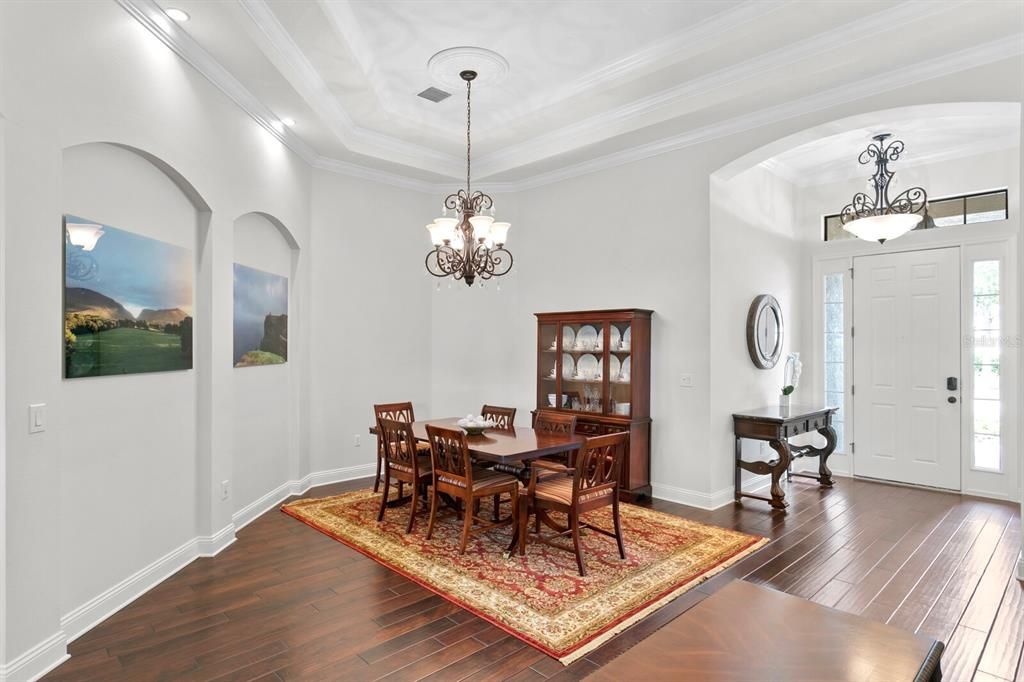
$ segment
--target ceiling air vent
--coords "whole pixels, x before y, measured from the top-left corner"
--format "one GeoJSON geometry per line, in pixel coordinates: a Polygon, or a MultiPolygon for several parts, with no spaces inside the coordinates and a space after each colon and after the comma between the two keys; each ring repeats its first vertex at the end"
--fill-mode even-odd
{"type": "Polygon", "coordinates": [[[451,96],[451,93],[439,89],[431,86],[419,93],[418,96],[435,103],[437,103],[451,96]]]}

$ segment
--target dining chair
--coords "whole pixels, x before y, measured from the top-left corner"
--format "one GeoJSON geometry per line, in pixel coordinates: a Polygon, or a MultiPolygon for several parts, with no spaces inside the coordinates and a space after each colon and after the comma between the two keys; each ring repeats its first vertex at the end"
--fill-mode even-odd
{"type": "Polygon", "coordinates": [[[510,430],[514,429],[514,421],[516,413],[516,408],[493,406],[484,404],[481,410],[480,415],[486,419],[490,419],[496,423],[494,428],[502,430],[510,430]]]}
{"type": "MultiPolygon", "coordinates": [[[[541,433],[567,435],[573,435],[576,430],[576,415],[574,414],[541,409],[536,412],[534,420],[534,430],[541,433]]],[[[541,459],[572,465],[572,453],[547,456],[541,459]]]]}
{"type": "Polygon", "coordinates": [[[568,549],[554,541],[559,538],[571,536],[580,576],[587,575],[580,545],[580,528],[584,527],[616,539],[620,558],[626,558],[619,511],[619,474],[628,434],[620,432],[585,439],[576,458],[575,468],[566,467],[553,462],[536,460],[532,463],[530,482],[519,502],[518,541],[519,555],[524,555],[528,516],[531,511],[556,533],[544,538],[537,530],[537,542],[561,549],[568,549]],[[614,532],[581,521],[580,515],[611,505],[614,532]],[[568,526],[560,526],[550,516],[550,512],[559,512],[567,515],[568,526]]]}
{"type": "MultiPolygon", "coordinates": [[[[481,409],[480,415],[495,422],[495,429],[503,431],[513,432],[515,428],[514,423],[516,408],[485,405],[481,409]]],[[[503,473],[511,474],[521,481],[528,472],[525,466],[508,463],[497,463],[488,467],[503,473]]],[[[495,495],[493,499],[492,511],[492,521],[499,521],[501,500],[500,495],[495,495]]]]}
{"type": "MultiPolygon", "coordinates": [[[[373,406],[378,433],[377,442],[377,460],[373,491],[378,492],[381,479],[384,454],[380,432],[380,419],[386,419],[408,423],[415,422],[413,406],[411,402],[400,402],[398,403],[377,404],[373,406]]],[[[429,445],[425,443],[417,443],[417,447],[423,455],[429,454],[429,445]]],[[[401,497],[403,481],[399,481],[399,497],[401,497]]]]}
{"type": "Polygon", "coordinates": [[[446,494],[461,502],[463,525],[459,553],[464,554],[469,535],[507,525],[514,527],[519,514],[519,482],[515,477],[495,471],[473,467],[465,432],[460,429],[450,429],[427,424],[426,429],[428,434],[433,471],[433,484],[427,536],[428,541],[432,536],[440,495],[446,494]],[[495,522],[488,522],[478,516],[476,501],[480,497],[507,494],[512,498],[512,514],[505,519],[495,522]],[[473,529],[474,521],[482,525],[473,529]]]}
{"type": "Polygon", "coordinates": [[[414,527],[418,502],[424,502],[423,512],[426,512],[426,489],[433,477],[430,457],[416,447],[416,440],[413,434],[411,422],[405,422],[383,418],[379,422],[379,432],[378,437],[383,444],[384,476],[384,487],[377,521],[382,522],[387,508],[390,485],[393,480],[410,484],[412,492],[411,509],[405,534],[411,533],[414,527]]]}

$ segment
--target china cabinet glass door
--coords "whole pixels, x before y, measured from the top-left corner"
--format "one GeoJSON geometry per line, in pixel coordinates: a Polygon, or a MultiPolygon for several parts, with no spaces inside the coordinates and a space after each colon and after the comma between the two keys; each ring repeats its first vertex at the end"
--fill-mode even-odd
{"type": "Polygon", "coordinates": [[[609,324],[608,355],[608,371],[609,401],[608,410],[609,414],[631,417],[631,383],[632,361],[632,331],[631,324],[627,322],[613,322],[609,324]]]}
{"type": "Polygon", "coordinates": [[[561,323],[560,329],[561,352],[559,356],[562,400],[562,407],[573,411],[602,414],[606,403],[603,387],[605,337],[603,326],[599,323],[561,323]]]}

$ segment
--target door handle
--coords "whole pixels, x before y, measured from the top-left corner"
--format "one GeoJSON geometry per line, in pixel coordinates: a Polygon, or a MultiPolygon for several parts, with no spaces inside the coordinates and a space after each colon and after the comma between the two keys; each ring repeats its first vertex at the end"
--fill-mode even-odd
{"type": "Polygon", "coordinates": [[[947,402],[951,404],[955,404],[957,402],[957,398],[955,396],[951,396],[947,398],[947,402]]]}
{"type": "Polygon", "coordinates": [[[947,377],[946,382],[946,388],[950,391],[954,391],[958,390],[958,381],[957,377],[947,377]]]}

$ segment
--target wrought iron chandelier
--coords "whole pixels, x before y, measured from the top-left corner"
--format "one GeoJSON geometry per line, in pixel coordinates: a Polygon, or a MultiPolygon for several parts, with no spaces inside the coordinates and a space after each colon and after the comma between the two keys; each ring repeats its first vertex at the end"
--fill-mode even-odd
{"type": "Polygon", "coordinates": [[[889,132],[873,136],[874,141],[859,155],[858,160],[863,166],[874,161],[875,171],[869,181],[874,193],[873,198],[862,192],[855,193],[851,202],[842,209],[840,220],[845,229],[861,239],[882,243],[900,236],[914,229],[923,219],[922,211],[927,204],[927,194],[922,187],[913,187],[902,192],[890,201],[889,188],[895,174],[887,165],[898,160],[904,149],[904,142],[897,140],[886,142],[892,136],[889,132]]]}
{"type": "Polygon", "coordinates": [[[477,278],[483,281],[502,276],[510,272],[513,262],[512,254],[504,248],[510,223],[494,221],[493,199],[482,191],[471,191],[471,86],[478,73],[472,70],[462,70],[459,75],[466,84],[466,188],[445,197],[442,216],[426,226],[434,248],[426,255],[425,264],[428,273],[439,278],[450,277],[454,280],[462,280],[470,287],[477,278]],[[453,211],[456,217],[449,217],[449,211],[453,211]]]}

